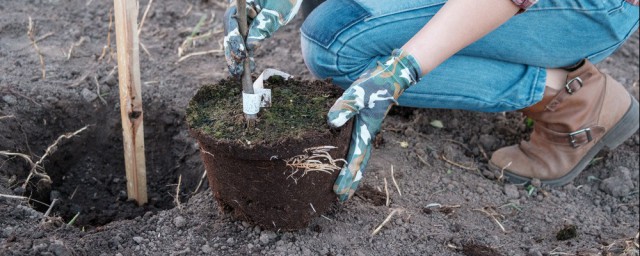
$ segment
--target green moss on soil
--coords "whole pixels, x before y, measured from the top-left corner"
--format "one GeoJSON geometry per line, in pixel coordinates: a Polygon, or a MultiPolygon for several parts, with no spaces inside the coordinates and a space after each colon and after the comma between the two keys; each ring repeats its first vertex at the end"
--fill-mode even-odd
{"type": "Polygon", "coordinates": [[[266,143],[275,142],[290,137],[298,137],[303,133],[316,131],[321,132],[330,129],[326,123],[326,114],[333,103],[340,95],[342,90],[335,86],[323,81],[303,81],[295,79],[284,80],[280,77],[273,77],[265,82],[265,87],[272,89],[272,106],[268,108],[261,108],[255,129],[251,130],[246,129],[242,109],[241,85],[239,81],[235,79],[222,80],[217,84],[203,86],[192,99],[187,109],[187,122],[192,129],[196,129],[217,139],[228,140],[247,140],[253,142],[262,142],[266,143]]]}

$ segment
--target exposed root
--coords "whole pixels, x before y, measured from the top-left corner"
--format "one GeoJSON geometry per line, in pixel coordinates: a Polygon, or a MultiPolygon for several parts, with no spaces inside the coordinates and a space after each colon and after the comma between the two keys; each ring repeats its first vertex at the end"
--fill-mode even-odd
{"type": "Polygon", "coordinates": [[[35,37],[34,27],[33,22],[31,17],[29,15],[28,20],[29,22],[27,35],[31,41],[31,43],[39,57],[41,67],[42,77],[43,81],[46,77],[46,69],[45,65],[44,58],[37,44],[35,37]]]}
{"type": "Polygon", "coordinates": [[[108,104],[104,98],[103,98],[101,94],[101,90],[100,88],[101,86],[97,78],[97,76],[93,76],[95,84],[96,82],[97,88],[97,95],[98,97],[105,106],[108,105],[108,104]]]}
{"type": "Polygon", "coordinates": [[[180,174],[179,176],[178,183],[176,187],[175,195],[174,199],[174,203],[177,209],[179,209],[181,212],[183,208],[181,203],[180,200],[180,190],[181,182],[182,178],[180,174]]]}
{"type": "Polygon", "coordinates": [[[72,133],[63,134],[56,139],[53,144],[47,147],[44,154],[34,163],[30,156],[23,154],[4,151],[0,151],[0,155],[7,156],[18,156],[24,159],[29,163],[31,167],[30,172],[24,183],[22,187],[26,189],[26,187],[32,177],[35,176],[41,178],[41,182],[42,181],[50,185],[52,182],[51,178],[44,172],[44,168],[42,165],[43,161],[52,153],[57,149],[57,144],[63,139],[68,139],[73,137],[80,133],[88,128],[88,126],[86,126],[72,133]]]}
{"type": "Polygon", "coordinates": [[[196,194],[199,190],[203,182],[206,177],[206,169],[205,172],[204,170],[201,178],[196,188],[191,194],[192,196],[196,194]]]}
{"type": "Polygon", "coordinates": [[[504,216],[496,212],[494,208],[492,207],[484,207],[481,209],[474,209],[472,210],[478,211],[484,213],[492,219],[493,219],[503,232],[508,233],[504,227],[497,218],[504,219],[504,216]]]}
{"type": "Polygon", "coordinates": [[[320,146],[318,147],[312,147],[303,150],[303,154],[292,157],[282,161],[285,161],[287,167],[291,168],[291,174],[286,178],[292,178],[295,182],[309,172],[322,172],[330,174],[337,170],[341,169],[338,163],[346,164],[345,159],[334,159],[328,152],[337,147],[331,146],[320,146]],[[299,177],[295,177],[301,170],[302,172],[299,177]]]}

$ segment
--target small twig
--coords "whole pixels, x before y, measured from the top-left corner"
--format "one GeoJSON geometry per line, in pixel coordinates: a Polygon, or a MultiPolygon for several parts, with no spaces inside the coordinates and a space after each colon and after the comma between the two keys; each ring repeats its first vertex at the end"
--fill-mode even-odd
{"type": "Polygon", "coordinates": [[[148,56],[151,60],[155,60],[154,59],[146,47],[142,42],[140,39],[139,44],[140,46],[143,50],[148,56]]]}
{"type": "Polygon", "coordinates": [[[389,195],[387,179],[386,178],[382,179],[384,180],[384,188],[386,196],[386,201],[385,205],[388,207],[390,203],[390,199],[389,195]]]}
{"type": "Polygon", "coordinates": [[[12,115],[9,115],[5,116],[0,116],[0,120],[13,118],[16,117],[12,115]]]}
{"type": "Polygon", "coordinates": [[[480,143],[476,143],[476,144],[484,158],[486,158],[484,159],[488,161],[490,160],[482,145],[480,143]]]}
{"type": "Polygon", "coordinates": [[[67,59],[68,61],[71,57],[72,52],[74,48],[74,47],[78,47],[85,41],[86,37],[83,36],[76,42],[72,44],[67,54],[67,59]]]}
{"type": "Polygon", "coordinates": [[[312,203],[310,203],[310,205],[312,209],[314,212],[315,214],[317,212],[314,207],[312,203]]]}
{"type": "Polygon", "coordinates": [[[444,139],[441,141],[447,141],[458,145],[462,147],[469,152],[471,152],[471,150],[463,143],[455,140],[449,139],[444,139]]]}
{"type": "Polygon", "coordinates": [[[179,47],[178,50],[178,55],[179,57],[183,56],[184,53],[192,42],[193,39],[200,31],[201,26],[205,23],[207,15],[202,15],[200,19],[193,29],[192,30],[191,34],[187,37],[179,47]]]}
{"type": "Polygon", "coordinates": [[[468,167],[458,163],[452,161],[447,159],[444,155],[440,155],[440,158],[446,162],[453,165],[466,170],[474,171],[478,170],[477,168],[473,167],[468,167]]]}
{"type": "Polygon", "coordinates": [[[176,64],[181,62],[191,57],[196,56],[209,54],[216,53],[220,53],[224,52],[220,49],[215,49],[213,50],[205,51],[201,52],[197,52],[188,54],[180,58],[179,59],[176,63],[176,64]]]}
{"type": "Polygon", "coordinates": [[[391,167],[391,176],[393,183],[395,186],[400,196],[402,196],[402,194],[397,182],[394,175],[394,169],[392,164],[391,167]]]}
{"type": "Polygon", "coordinates": [[[13,94],[21,97],[28,100],[38,106],[42,107],[42,105],[41,104],[37,102],[33,99],[20,93],[16,91],[11,88],[7,88],[8,91],[13,94]]]}
{"type": "Polygon", "coordinates": [[[415,152],[416,155],[419,161],[425,165],[431,167],[431,166],[419,153],[415,152]]]}
{"type": "Polygon", "coordinates": [[[145,21],[148,13],[153,2],[153,0],[150,0],[149,3],[148,3],[143,15],[139,26],[138,29],[137,34],[138,32],[138,36],[140,35],[145,21]]]}
{"type": "Polygon", "coordinates": [[[70,87],[74,87],[78,86],[84,82],[89,76],[90,75],[95,73],[98,67],[98,65],[94,63],[93,65],[86,69],[86,70],[84,74],[73,82],[73,83],[69,85],[70,87]]]}
{"type": "Polygon", "coordinates": [[[27,34],[39,58],[41,67],[42,77],[43,80],[46,79],[46,69],[45,65],[44,58],[36,42],[34,32],[34,28],[33,22],[31,17],[29,15],[28,20],[29,21],[27,34]]]}
{"type": "Polygon", "coordinates": [[[187,16],[191,11],[193,7],[192,3],[191,5],[190,3],[187,9],[182,15],[183,16],[187,16]]]}
{"type": "Polygon", "coordinates": [[[35,40],[36,43],[49,37],[50,36],[56,34],[52,32],[49,32],[47,33],[46,34],[41,36],[35,40]]]}
{"type": "Polygon", "coordinates": [[[511,160],[508,164],[503,167],[502,167],[500,175],[498,178],[498,181],[502,181],[504,178],[504,170],[509,167],[512,163],[512,162],[511,160]]]}
{"type": "Polygon", "coordinates": [[[45,206],[51,206],[48,204],[34,199],[28,198],[30,197],[18,196],[12,195],[0,194],[0,197],[12,199],[24,200],[36,202],[45,206]]]}
{"type": "Polygon", "coordinates": [[[175,197],[174,199],[174,203],[179,210],[182,210],[182,206],[180,200],[180,193],[181,179],[182,179],[180,174],[179,177],[178,183],[176,187],[175,197]]]}
{"type": "Polygon", "coordinates": [[[191,195],[195,195],[198,191],[203,183],[203,182],[206,177],[206,169],[203,173],[201,178],[196,188],[191,194],[191,195]]]}
{"type": "Polygon", "coordinates": [[[497,216],[501,216],[499,217],[503,218],[505,217],[495,212],[496,211],[488,207],[484,207],[483,209],[474,209],[472,210],[478,211],[484,213],[488,216],[493,219],[503,232],[507,233],[506,229],[504,227],[496,217],[497,216]],[[487,209],[490,209],[491,211],[490,213],[487,209]]]}
{"type": "Polygon", "coordinates": [[[391,212],[384,220],[380,225],[378,225],[376,229],[374,229],[371,235],[372,236],[376,235],[382,228],[382,227],[388,223],[395,214],[401,211],[403,211],[403,209],[393,209],[391,212]]]}
{"type": "Polygon", "coordinates": [[[51,204],[45,213],[43,217],[45,218],[48,217],[52,209],[58,200],[57,198],[55,199],[51,202],[51,204]]]}
{"type": "Polygon", "coordinates": [[[94,78],[94,82],[96,83],[97,87],[97,94],[98,98],[102,101],[105,106],[108,105],[108,104],[104,98],[102,97],[100,87],[101,86],[97,78],[97,76],[92,77],[94,78]]]}
{"type": "Polygon", "coordinates": [[[98,61],[101,61],[107,53],[107,50],[109,50],[109,58],[107,62],[110,62],[113,54],[113,50],[111,47],[111,33],[113,22],[113,8],[111,8],[109,14],[108,34],[107,35],[107,43],[103,48],[102,52],[99,58],[98,57],[98,61]]]}
{"type": "Polygon", "coordinates": [[[69,198],[69,200],[72,200],[76,193],[78,189],[78,186],[76,186],[76,187],[69,198]]]}
{"type": "Polygon", "coordinates": [[[322,215],[320,215],[321,217],[326,219],[330,221],[332,221],[334,220],[326,216],[322,215]]]}
{"type": "Polygon", "coordinates": [[[80,212],[78,212],[69,222],[67,225],[70,226],[74,224],[77,218],[80,214],[80,212]]]}

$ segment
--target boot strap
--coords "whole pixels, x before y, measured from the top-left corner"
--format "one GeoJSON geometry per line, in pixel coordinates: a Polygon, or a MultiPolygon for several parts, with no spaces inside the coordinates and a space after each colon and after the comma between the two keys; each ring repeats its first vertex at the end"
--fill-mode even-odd
{"type": "Polygon", "coordinates": [[[545,108],[549,111],[555,111],[558,107],[561,102],[567,97],[574,94],[576,92],[580,90],[583,86],[583,80],[578,76],[577,76],[573,78],[569,80],[568,80],[564,87],[564,90],[562,90],[547,104],[545,108]]]}
{"type": "Polygon", "coordinates": [[[569,133],[556,132],[541,125],[536,124],[534,130],[534,131],[547,140],[555,143],[567,145],[572,147],[577,148],[590,142],[597,138],[601,137],[605,132],[605,128],[597,125],[585,128],[569,133]]]}

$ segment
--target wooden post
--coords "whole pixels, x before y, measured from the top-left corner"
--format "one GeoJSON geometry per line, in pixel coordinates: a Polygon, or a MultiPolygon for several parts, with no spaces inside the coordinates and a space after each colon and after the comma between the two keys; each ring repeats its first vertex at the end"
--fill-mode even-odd
{"type": "Polygon", "coordinates": [[[144,139],[143,116],[140,75],[139,58],[139,43],[137,29],[137,12],[138,14],[137,0],[114,0],[114,8],[116,32],[117,56],[119,81],[120,103],[123,132],[123,137],[128,198],[136,200],[139,206],[147,203],[147,194],[145,160],[144,149],[144,139]]]}

